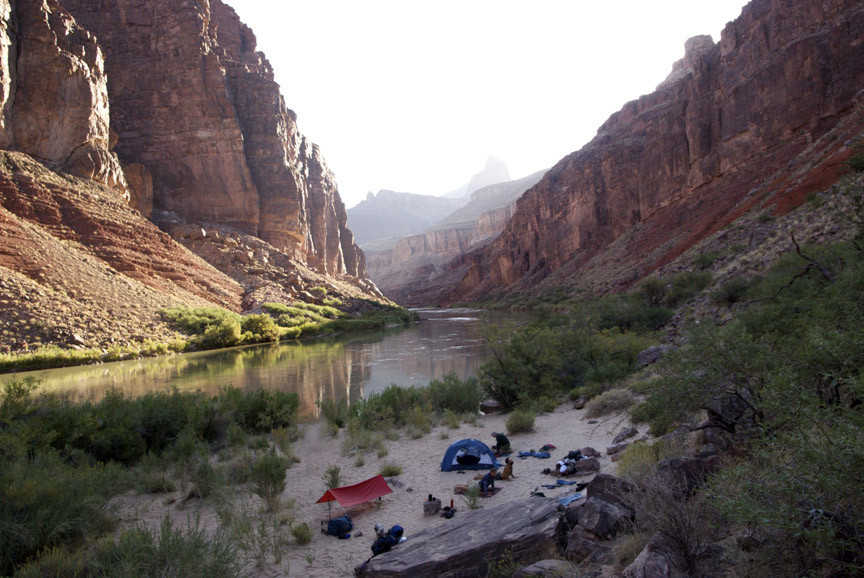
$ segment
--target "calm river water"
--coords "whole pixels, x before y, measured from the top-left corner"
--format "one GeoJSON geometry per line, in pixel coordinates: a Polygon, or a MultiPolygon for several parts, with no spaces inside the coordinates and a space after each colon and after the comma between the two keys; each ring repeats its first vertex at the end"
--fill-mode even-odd
{"type": "Polygon", "coordinates": [[[479,331],[484,323],[496,324],[513,316],[494,312],[463,309],[437,310],[418,310],[423,321],[408,326],[277,344],[254,346],[78,367],[22,373],[17,377],[35,376],[46,390],[68,392],[76,398],[100,397],[108,387],[116,387],[132,395],[173,387],[184,390],[215,392],[222,386],[233,386],[245,389],[276,388],[298,393],[301,401],[301,415],[312,418],[317,414],[315,402],[323,398],[357,400],[365,394],[380,391],[393,383],[403,386],[424,384],[453,370],[460,378],[470,377],[490,353],[479,331]]]}

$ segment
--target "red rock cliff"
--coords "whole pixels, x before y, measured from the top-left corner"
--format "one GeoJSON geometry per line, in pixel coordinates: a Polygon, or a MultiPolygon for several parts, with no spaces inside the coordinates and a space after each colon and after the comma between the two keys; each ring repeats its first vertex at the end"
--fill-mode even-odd
{"type": "Polygon", "coordinates": [[[93,35],[78,25],[56,0],[37,2],[22,0],[0,0],[0,148],[20,150],[50,165],[110,186],[122,196],[127,195],[125,178],[116,155],[111,151],[112,139],[110,132],[108,97],[103,54],[93,35]]]}
{"type": "Polygon", "coordinates": [[[864,4],[856,0],[753,0],[725,30],[718,45],[705,36],[688,41],[684,58],[655,92],[630,103],[607,120],[590,144],[563,159],[519,200],[515,214],[496,242],[449,265],[460,281],[430,297],[444,301],[478,298],[495,288],[536,286],[555,272],[555,283],[578,284],[588,271],[602,269],[607,287],[621,286],[656,268],[759,202],[779,212],[800,201],[821,183],[837,177],[837,160],[847,154],[849,141],[864,132],[862,93],[864,77],[864,4]],[[625,246],[612,241],[626,238],[625,246]]]}
{"type": "MultiPolygon", "coordinates": [[[[346,225],[347,218],[333,178],[317,149],[298,132],[293,111],[287,110],[266,58],[256,48],[254,33],[241,23],[232,9],[217,0],[170,1],[166,0],[61,0],[64,5],[84,27],[94,32],[105,52],[112,126],[120,136],[115,150],[125,163],[139,163],[152,175],[153,207],[172,212],[189,221],[217,223],[257,236],[296,259],[324,273],[364,276],[363,257],[346,225]]],[[[146,213],[146,194],[134,195],[144,200],[142,208],[146,213]]]]}

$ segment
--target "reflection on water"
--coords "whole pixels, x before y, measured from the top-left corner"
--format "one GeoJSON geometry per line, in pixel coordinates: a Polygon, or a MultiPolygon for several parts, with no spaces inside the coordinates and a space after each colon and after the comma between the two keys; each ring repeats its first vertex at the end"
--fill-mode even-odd
{"type": "Polygon", "coordinates": [[[481,323],[496,323],[504,318],[502,314],[461,309],[457,310],[421,310],[422,323],[372,332],[355,333],[335,337],[172,356],[17,374],[21,377],[31,375],[41,380],[44,389],[71,393],[75,398],[100,397],[108,387],[117,387],[132,395],[173,387],[183,390],[200,390],[213,393],[223,386],[235,386],[243,389],[276,388],[298,393],[301,400],[301,414],[313,417],[316,413],[315,402],[323,398],[357,400],[365,393],[381,391],[392,383],[407,385],[424,384],[451,371],[463,379],[472,375],[489,353],[480,333],[481,323]]]}

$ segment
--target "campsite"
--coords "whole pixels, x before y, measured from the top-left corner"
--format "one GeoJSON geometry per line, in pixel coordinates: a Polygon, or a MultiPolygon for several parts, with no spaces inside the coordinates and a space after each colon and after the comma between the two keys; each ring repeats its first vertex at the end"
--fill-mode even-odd
{"type": "MultiPolygon", "coordinates": [[[[371,546],[375,539],[374,524],[380,524],[386,529],[394,525],[403,526],[405,540],[398,548],[409,548],[412,534],[426,528],[458,521],[470,511],[460,496],[453,494],[453,485],[475,484],[474,475],[485,470],[441,471],[442,462],[451,444],[463,439],[476,439],[488,445],[495,443],[490,432],[505,431],[505,414],[491,414],[477,418],[476,425],[463,424],[456,430],[440,424],[422,438],[385,441],[389,453],[381,459],[370,453],[362,466],[356,467],[352,459],[342,455],[338,436],[334,438],[319,424],[307,425],[303,438],[294,445],[301,462],[288,469],[288,484],[281,501],[297,500],[292,514],[313,528],[313,538],[307,545],[289,549],[280,565],[270,561],[261,571],[261,576],[306,576],[317,578],[354,575],[353,569],[371,556],[371,546]],[[317,503],[328,490],[321,477],[328,466],[335,464],[341,467],[343,487],[375,478],[384,463],[396,464],[403,469],[400,475],[386,478],[393,493],[344,508],[337,501],[317,503]],[[333,518],[348,514],[355,524],[349,539],[341,539],[320,532],[321,520],[328,520],[328,508],[333,518]],[[453,519],[424,515],[423,505],[430,493],[448,505],[451,498],[457,511],[453,519]]],[[[480,503],[483,510],[508,508],[509,503],[529,498],[536,485],[555,483],[556,478],[542,473],[570,450],[590,446],[604,454],[599,460],[602,473],[614,473],[615,465],[604,451],[618,432],[630,425],[622,416],[590,421],[570,403],[564,403],[553,412],[538,415],[533,432],[510,436],[514,452],[514,479],[495,482],[501,491],[480,503]],[[520,451],[537,450],[547,444],[556,446],[549,459],[516,457],[520,451]]],[[[129,522],[157,525],[167,512],[181,524],[200,516],[202,524],[215,528],[219,523],[212,503],[206,500],[166,503],[163,496],[128,496],[124,504],[124,518],[129,522]]],[[[556,490],[545,489],[547,497],[559,497],[574,491],[572,487],[563,486],[556,490]]],[[[571,479],[587,482],[595,472],[571,479]]],[[[251,497],[250,506],[259,507],[258,498],[251,497]]]]}

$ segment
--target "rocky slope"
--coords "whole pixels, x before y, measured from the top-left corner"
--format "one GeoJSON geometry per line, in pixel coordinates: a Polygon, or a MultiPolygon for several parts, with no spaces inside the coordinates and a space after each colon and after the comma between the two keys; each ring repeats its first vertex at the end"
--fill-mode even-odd
{"type": "Polygon", "coordinates": [[[755,207],[782,214],[802,202],[808,194],[833,182],[841,171],[840,161],[851,154],[849,144],[864,131],[864,42],[864,4],[850,0],[753,0],[724,31],[718,44],[699,36],[687,42],[686,54],[655,92],[628,104],[605,123],[587,146],[563,159],[520,199],[513,217],[495,243],[448,263],[446,274],[451,286],[413,296],[416,301],[451,301],[480,298],[498,290],[514,291],[546,284],[606,290],[624,288],[755,207]]]}
{"type": "Polygon", "coordinates": [[[264,300],[302,299],[307,288],[320,285],[345,298],[381,296],[365,276],[364,258],[346,224],[347,217],[334,180],[317,148],[298,132],[294,113],[287,109],[264,56],[255,50],[255,36],[219,0],[175,3],[152,0],[83,1],[73,0],[0,0],[0,303],[0,351],[19,350],[46,343],[100,346],[172,337],[155,310],[172,305],[221,305],[237,311],[255,309],[264,300]]]}
{"type": "Polygon", "coordinates": [[[412,296],[416,293],[422,293],[426,288],[439,286],[439,275],[446,275],[445,265],[449,260],[481,247],[499,235],[513,213],[516,200],[528,189],[539,181],[545,171],[540,171],[524,178],[486,186],[473,192],[469,202],[449,215],[438,224],[418,234],[400,238],[393,247],[370,247],[365,250],[369,276],[386,295],[400,302],[413,302],[412,296]]]}

